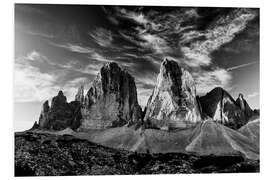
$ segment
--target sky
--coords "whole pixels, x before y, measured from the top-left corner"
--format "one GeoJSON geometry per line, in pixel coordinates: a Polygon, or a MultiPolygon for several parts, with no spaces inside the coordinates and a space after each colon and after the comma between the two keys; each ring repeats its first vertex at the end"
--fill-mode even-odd
{"type": "Polygon", "coordinates": [[[31,4],[14,4],[15,18],[14,93],[14,127],[16,131],[28,129],[38,120],[42,104],[46,100],[50,100],[62,89],[69,102],[73,100],[79,86],[84,85],[87,90],[103,63],[115,61],[135,77],[139,104],[144,108],[155,84],[160,65],[164,58],[169,58],[176,61],[191,73],[196,83],[197,93],[200,97],[215,87],[222,87],[226,90],[236,99],[239,93],[244,93],[244,97],[252,108],[259,108],[259,9],[251,8],[179,7],[131,6],[67,5],[31,4]]]}

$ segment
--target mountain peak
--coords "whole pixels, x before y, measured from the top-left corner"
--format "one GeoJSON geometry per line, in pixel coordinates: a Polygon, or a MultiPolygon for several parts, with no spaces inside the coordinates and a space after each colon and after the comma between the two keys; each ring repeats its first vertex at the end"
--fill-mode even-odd
{"type": "Polygon", "coordinates": [[[244,113],[247,118],[249,118],[254,115],[254,114],[253,110],[252,110],[247,102],[244,98],[244,95],[241,93],[239,93],[239,95],[236,101],[236,103],[244,113]]]}
{"type": "Polygon", "coordinates": [[[200,97],[199,100],[202,108],[202,112],[213,119],[213,120],[221,123],[231,128],[236,129],[243,125],[247,122],[247,119],[237,103],[227,91],[220,87],[216,87],[209,92],[204,96],[200,97]]]}
{"type": "Polygon", "coordinates": [[[57,95],[58,96],[56,96],[52,98],[51,107],[53,108],[57,108],[55,107],[61,106],[66,103],[67,103],[67,99],[62,90],[60,90],[57,95]]]}
{"type": "Polygon", "coordinates": [[[93,82],[85,97],[85,108],[83,114],[82,129],[105,129],[110,127],[121,126],[125,125],[125,124],[137,122],[141,117],[141,109],[138,104],[137,97],[137,91],[134,79],[128,72],[120,67],[117,63],[113,62],[106,63],[101,69],[99,73],[93,82]]]}
{"type": "Polygon", "coordinates": [[[64,94],[62,90],[59,91],[57,96],[64,96],[64,94]]]}
{"type": "Polygon", "coordinates": [[[52,98],[51,107],[49,105],[48,100],[44,102],[42,108],[41,113],[39,118],[39,122],[38,124],[40,128],[56,130],[60,130],[69,127],[74,129],[78,128],[78,126],[80,122],[80,103],[73,101],[69,103],[66,100],[66,96],[64,96],[63,92],[60,90],[57,95],[52,98]]]}
{"type": "Polygon", "coordinates": [[[111,68],[115,68],[120,66],[115,62],[112,61],[110,62],[105,63],[104,67],[111,68]]]}
{"type": "Polygon", "coordinates": [[[164,58],[164,59],[161,64],[161,68],[163,66],[169,65],[173,65],[173,66],[177,64],[178,66],[178,63],[174,60],[168,58],[164,58]]]}
{"type": "Polygon", "coordinates": [[[160,73],[176,72],[180,70],[181,68],[176,61],[168,59],[169,58],[165,58],[161,64],[160,69],[160,73]]]}
{"type": "Polygon", "coordinates": [[[115,62],[109,62],[107,63],[106,63],[101,67],[100,72],[107,71],[114,72],[116,72],[114,73],[119,72],[124,70],[115,62]]]}
{"type": "Polygon", "coordinates": [[[165,58],[161,64],[160,71],[157,78],[157,83],[153,92],[148,101],[146,109],[145,121],[151,121],[150,125],[151,124],[160,128],[180,128],[189,126],[196,122],[201,120],[199,107],[197,103],[196,96],[196,92],[195,83],[190,73],[184,69],[180,67],[176,61],[165,58]]]}

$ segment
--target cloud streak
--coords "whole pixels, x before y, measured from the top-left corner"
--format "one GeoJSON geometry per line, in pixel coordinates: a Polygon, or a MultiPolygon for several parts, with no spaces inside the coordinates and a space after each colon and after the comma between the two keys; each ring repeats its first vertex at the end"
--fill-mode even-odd
{"type": "Polygon", "coordinates": [[[93,40],[99,45],[103,47],[110,47],[113,40],[113,36],[111,31],[104,28],[99,27],[101,28],[97,28],[91,32],[89,32],[89,35],[92,39],[93,40]]]}
{"type": "Polygon", "coordinates": [[[216,87],[222,87],[226,89],[226,90],[230,90],[231,89],[230,85],[232,78],[231,73],[221,68],[217,68],[217,69],[210,71],[205,71],[201,70],[200,72],[195,72],[192,74],[195,80],[196,84],[197,92],[199,95],[203,95],[211,90],[216,87]]]}
{"type": "Polygon", "coordinates": [[[227,71],[237,70],[238,69],[253,65],[258,63],[260,62],[249,62],[251,63],[247,63],[235,66],[227,68],[227,71]]]}
{"type": "Polygon", "coordinates": [[[248,98],[253,98],[259,96],[259,92],[254,92],[250,94],[249,93],[248,98]]]}

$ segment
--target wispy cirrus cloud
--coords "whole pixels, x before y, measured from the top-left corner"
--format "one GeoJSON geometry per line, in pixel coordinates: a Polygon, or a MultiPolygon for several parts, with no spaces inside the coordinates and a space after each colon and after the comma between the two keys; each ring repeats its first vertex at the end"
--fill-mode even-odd
{"type": "Polygon", "coordinates": [[[101,28],[96,28],[96,29],[90,32],[89,31],[89,36],[99,45],[103,47],[107,47],[111,46],[111,44],[113,40],[113,36],[111,31],[104,28],[103,28],[99,27],[101,28]]]}
{"type": "Polygon", "coordinates": [[[72,52],[81,53],[83,54],[92,53],[94,52],[94,49],[89,47],[76,44],[69,43],[63,44],[59,44],[51,42],[52,45],[58,47],[66,49],[72,52]]]}
{"type": "Polygon", "coordinates": [[[184,37],[183,41],[189,40],[201,36],[205,37],[205,40],[200,40],[193,42],[188,46],[181,47],[182,52],[183,52],[187,59],[187,63],[191,66],[210,65],[212,60],[211,56],[210,56],[212,52],[218,49],[223,45],[233,40],[236,34],[244,30],[248,22],[248,21],[252,20],[255,16],[254,12],[243,10],[235,10],[225,17],[226,18],[222,17],[212,24],[212,27],[208,29],[204,32],[192,32],[192,36],[186,35],[186,40],[184,37]]]}
{"type": "Polygon", "coordinates": [[[25,56],[19,57],[15,60],[14,73],[14,96],[15,102],[43,102],[51,99],[53,95],[57,95],[59,90],[63,90],[69,101],[74,100],[74,96],[77,90],[77,87],[83,84],[88,87],[89,83],[89,77],[85,77],[81,76],[75,78],[69,79],[64,82],[60,80],[70,72],[72,73],[75,71],[81,74],[87,74],[96,75],[100,65],[95,65],[94,63],[90,63],[85,66],[79,64],[79,61],[70,61],[65,64],[56,63],[51,60],[40,52],[34,50],[25,56]],[[38,63],[43,64],[45,63],[55,68],[53,70],[45,72],[38,67],[31,63],[38,63]]]}
{"type": "Polygon", "coordinates": [[[250,94],[246,97],[250,98],[253,98],[259,96],[259,92],[254,92],[250,94]]]}
{"type": "Polygon", "coordinates": [[[42,73],[38,68],[32,66],[21,64],[15,64],[14,79],[14,93],[15,101],[18,102],[42,101],[43,101],[50,98],[52,94],[53,94],[59,90],[55,85],[57,77],[54,75],[46,73],[42,73]]]}
{"type": "Polygon", "coordinates": [[[193,72],[192,74],[196,83],[197,92],[199,95],[203,95],[211,90],[216,87],[221,87],[229,91],[231,88],[230,84],[232,79],[231,73],[221,68],[217,68],[217,69],[211,71],[207,71],[201,70],[198,72],[193,72]]]}

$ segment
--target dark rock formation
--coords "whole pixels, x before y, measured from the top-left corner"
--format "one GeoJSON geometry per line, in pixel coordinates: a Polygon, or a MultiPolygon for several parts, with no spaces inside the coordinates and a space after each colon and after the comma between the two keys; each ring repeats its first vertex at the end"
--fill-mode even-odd
{"type": "Polygon", "coordinates": [[[171,60],[165,59],[162,63],[160,68],[160,72],[157,78],[157,83],[148,101],[146,108],[146,112],[144,120],[155,127],[163,129],[180,128],[185,128],[193,125],[199,121],[201,121],[200,110],[196,97],[196,92],[195,83],[192,77],[189,72],[179,66],[176,62],[171,60]]]}
{"type": "Polygon", "coordinates": [[[221,123],[231,128],[236,129],[240,128],[242,126],[247,123],[248,120],[244,113],[241,109],[236,102],[227,91],[220,87],[216,87],[211,91],[204,96],[200,97],[200,103],[202,108],[202,112],[213,119],[213,120],[221,123]]]}
{"type": "Polygon", "coordinates": [[[134,79],[127,71],[122,69],[115,62],[111,62],[104,65],[100,70],[97,76],[92,83],[90,88],[85,96],[84,108],[82,110],[83,119],[81,129],[103,129],[111,127],[117,127],[122,126],[126,124],[132,124],[140,121],[142,113],[140,106],[138,106],[136,85],[135,84],[134,79]]]}
{"type": "Polygon", "coordinates": [[[51,107],[49,106],[49,102],[47,101],[44,102],[42,109],[39,120],[39,127],[43,129],[60,130],[64,129],[68,127],[73,128],[71,129],[76,129],[79,127],[81,118],[81,114],[80,110],[81,106],[79,101],[73,101],[69,103],[67,103],[66,98],[63,93],[62,91],[59,91],[58,95],[52,98],[51,107]]]}
{"type": "Polygon", "coordinates": [[[253,110],[252,110],[244,98],[243,94],[240,93],[238,99],[237,97],[236,103],[244,113],[247,118],[249,118],[253,116],[254,114],[253,110]]]}

